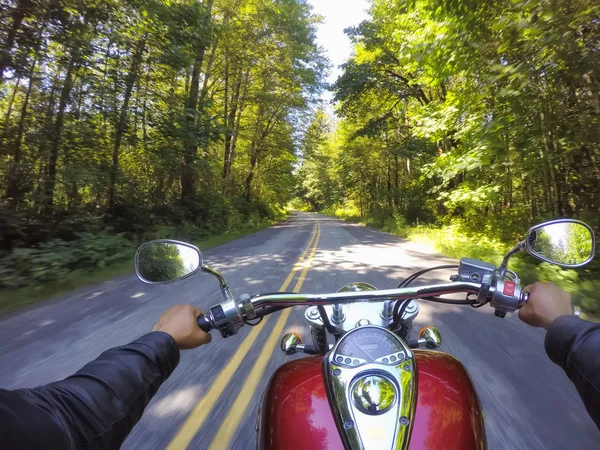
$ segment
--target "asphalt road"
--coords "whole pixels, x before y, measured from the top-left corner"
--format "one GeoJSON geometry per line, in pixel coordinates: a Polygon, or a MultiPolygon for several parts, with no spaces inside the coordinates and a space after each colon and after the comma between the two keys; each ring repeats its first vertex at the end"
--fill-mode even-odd
{"type": "MultiPolygon", "coordinates": [[[[467,307],[422,303],[416,326],[430,324],[438,327],[444,339],[442,349],[460,359],[467,368],[476,386],[485,411],[489,449],[600,449],[600,433],[588,416],[574,388],[561,370],[548,360],[543,347],[544,330],[528,328],[514,316],[502,320],[494,317],[491,308],[473,309],[467,307]]],[[[190,302],[204,309],[221,299],[216,281],[213,277],[198,275],[167,286],[148,286],[129,275],[74,292],[33,309],[0,318],[0,386],[7,388],[31,387],[66,377],[108,348],[126,343],[149,331],[161,312],[172,305],[190,302]]],[[[278,315],[272,315],[256,330],[246,326],[235,336],[225,339],[216,334],[211,345],[182,353],[180,365],[162,387],[125,443],[125,449],[164,449],[178,436],[185,422],[191,440],[189,448],[254,448],[256,414],[260,398],[270,376],[288,358],[279,351],[278,315]],[[197,410],[198,403],[216,392],[219,385],[224,387],[212,409],[197,410]],[[241,356],[238,364],[235,354],[242,345],[250,348],[241,356]],[[261,353],[265,362],[264,372],[260,370],[261,353]]],[[[205,252],[204,261],[223,273],[235,296],[243,293],[272,292],[278,290],[309,243],[316,221],[320,223],[320,236],[301,292],[332,292],[348,282],[363,281],[388,289],[414,271],[449,261],[392,235],[313,213],[297,213],[283,223],[205,252]]],[[[303,319],[303,308],[295,308],[282,329],[298,331],[308,340],[310,336],[303,319]]],[[[425,278],[424,282],[447,281],[448,272],[439,278],[425,278]]],[[[290,287],[302,276],[299,269],[290,287]]]]}

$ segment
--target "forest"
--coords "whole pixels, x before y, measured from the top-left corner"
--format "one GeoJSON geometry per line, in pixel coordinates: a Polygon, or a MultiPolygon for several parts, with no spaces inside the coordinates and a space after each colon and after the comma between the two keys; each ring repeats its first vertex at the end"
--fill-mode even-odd
{"type": "MultiPolygon", "coordinates": [[[[50,282],[76,270],[91,270],[129,259],[136,244],[147,238],[172,237],[193,240],[262,225],[278,218],[287,204],[356,220],[431,245],[451,256],[471,256],[495,261],[535,223],[555,217],[578,217],[598,229],[600,222],[600,6],[595,0],[409,0],[371,0],[368,20],[346,30],[355,50],[332,86],[324,81],[330,65],[315,37],[320,21],[306,0],[8,0],[0,13],[0,288],[5,291],[50,282]],[[334,93],[331,106],[319,100],[327,89],[334,93]]],[[[591,313],[600,314],[600,299],[593,297],[600,286],[600,263],[578,271],[561,270],[527,259],[514,262],[526,282],[551,278],[580,296],[575,300],[591,313]]]]}
{"type": "Polygon", "coordinates": [[[297,143],[313,104],[318,100],[328,62],[315,42],[315,27],[318,20],[304,0],[9,0],[0,10],[0,289],[11,289],[58,280],[75,269],[97,269],[131,257],[137,243],[154,237],[178,237],[192,240],[260,225],[278,217],[295,190],[294,166],[297,160],[297,143]]]}
{"type": "MultiPolygon", "coordinates": [[[[311,208],[355,219],[420,241],[429,242],[452,257],[469,256],[500,262],[502,254],[520,239],[532,224],[558,217],[580,218],[597,230],[600,225],[600,4],[593,0],[498,0],[490,3],[473,0],[417,0],[411,1],[373,0],[369,20],[345,31],[351,37],[355,50],[333,88],[337,120],[333,120],[321,111],[316,113],[303,140],[303,162],[299,172],[298,196],[311,208]]],[[[599,283],[600,263],[578,271],[559,270],[546,264],[532,265],[532,258],[514,263],[526,283],[541,279],[557,280],[563,287],[578,294],[576,300],[587,310],[600,314],[599,283]]]]}

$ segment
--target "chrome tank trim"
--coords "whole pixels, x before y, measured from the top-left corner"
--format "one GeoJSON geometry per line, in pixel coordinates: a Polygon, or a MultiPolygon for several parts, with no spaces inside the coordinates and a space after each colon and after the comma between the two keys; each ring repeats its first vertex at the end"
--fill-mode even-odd
{"type": "Polygon", "coordinates": [[[333,414],[345,447],[352,450],[372,450],[386,449],[407,450],[415,416],[417,393],[417,382],[416,361],[409,347],[393,333],[382,327],[369,325],[356,328],[342,337],[324,360],[324,371],[327,389],[333,414]],[[393,338],[402,350],[398,353],[403,354],[396,365],[384,364],[378,361],[354,367],[337,363],[335,359],[337,350],[349,337],[366,329],[374,329],[387,334],[393,338]],[[372,413],[364,413],[357,404],[359,399],[355,398],[356,385],[370,378],[376,378],[392,385],[394,389],[391,399],[381,399],[382,392],[372,391],[379,397],[372,413]],[[383,402],[386,408],[377,408],[383,402]]]}

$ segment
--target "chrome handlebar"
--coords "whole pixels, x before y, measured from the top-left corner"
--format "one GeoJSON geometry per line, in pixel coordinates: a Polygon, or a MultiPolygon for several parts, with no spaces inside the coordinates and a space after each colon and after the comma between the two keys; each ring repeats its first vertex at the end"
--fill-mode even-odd
{"type": "Polygon", "coordinates": [[[495,308],[502,303],[503,311],[508,312],[518,309],[526,299],[519,286],[510,293],[505,290],[502,294],[496,292],[496,288],[483,283],[469,282],[453,282],[432,285],[404,287],[395,289],[353,292],[339,292],[328,294],[313,294],[279,293],[264,295],[257,295],[250,298],[247,294],[243,294],[238,302],[232,299],[227,299],[220,303],[211,306],[206,313],[198,318],[198,324],[206,333],[217,328],[224,338],[236,333],[246,321],[269,314],[285,307],[298,306],[346,304],[365,302],[379,302],[389,300],[395,301],[399,300],[435,297],[457,293],[485,294],[485,298],[480,301],[484,303],[490,301],[495,308]],[[265,314],[260,313],[267,310],[265,314]]]}
{"type": "Polygon", "coordinates": [[[469,282],[454,282],[434,285],[409,287],[393,289],[355,292],[339,292],[328,294],[271,294],[264,296],[259,295],[252,298],[251,302],[254,308],[258,308],[268,306],[284,306],[307,305],[305,306],[315,305],[346,304],[360,302],[394,300],[402,300],[412,298],[418,298],[431,297],[456,293],[478,293],[480,289],[481,285],[477,283],[469,282]]]}

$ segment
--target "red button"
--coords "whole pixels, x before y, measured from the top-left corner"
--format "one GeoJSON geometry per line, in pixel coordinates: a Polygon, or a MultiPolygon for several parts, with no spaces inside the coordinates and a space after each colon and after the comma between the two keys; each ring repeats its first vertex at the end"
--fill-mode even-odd
{"type": "Polygon", "coordinates": [[[513,296],[515,291],[515,286],[517,285],[513,282],[512,281],[506,280],[504,284],[503,294],[507,296],[513,296]]]}

